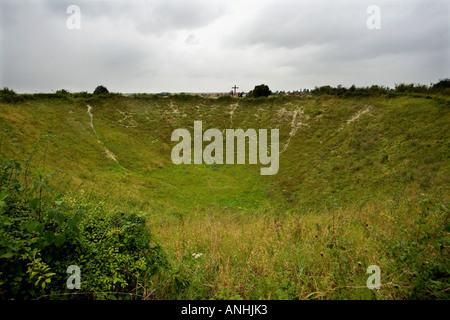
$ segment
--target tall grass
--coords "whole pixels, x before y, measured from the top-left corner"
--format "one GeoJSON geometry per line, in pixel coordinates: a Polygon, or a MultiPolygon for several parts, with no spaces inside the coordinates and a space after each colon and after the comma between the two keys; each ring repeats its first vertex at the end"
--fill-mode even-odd
{"type": "Polygon", "coordinates": [[[401,204],[392,207],[377,201],[370,201],[357,207],[335,208],[321,214],[294,212],[284,214],[241,211],[231,212],[217,210],[186,216],[161,216],[152,218],[152,228],[177,267],[177,273],[160,279],[157,292],[160,298],[195,299],[440,299],[448,299],[449,275],[448,251],[449,247],[449,205],[441,200],[421,199],[401,199],[401,204]],[[365,284],[369,275],[365,272],[370,265],[380,265],[382,286],[381,290],[369,290],[365,284]],[[194,253],[202,253],[202,257],[194,258],[194,253]]]}

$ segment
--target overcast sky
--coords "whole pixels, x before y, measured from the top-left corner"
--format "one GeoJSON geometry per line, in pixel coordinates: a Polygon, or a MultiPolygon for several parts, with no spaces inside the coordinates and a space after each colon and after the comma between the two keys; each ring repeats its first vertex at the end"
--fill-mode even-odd
{"type": "Polygon", "coordinates": [[[429,84],[450,77],[450,0],[369,0],[338,1],[262,0],[164,0],[90,1],[0,0],[0,86],[10,88],[18,92],[50,92],[63,88],[70,91],[93,91],[97,85],[103,84],[112,92],[229,92],[234,84],[246,93],[258,84],[267,84],[273,90],[296,90],[324,85],[365,86],[375,84],[393,87],[395,83],[414,83],[429,84]],[[80,29],[68,29],[68,5],[77,5],[80,9],[80,29]],[[367,9],[371,4],[380,7],[380,29],[368,29],[367,20],[375,21],[367,9]]]}

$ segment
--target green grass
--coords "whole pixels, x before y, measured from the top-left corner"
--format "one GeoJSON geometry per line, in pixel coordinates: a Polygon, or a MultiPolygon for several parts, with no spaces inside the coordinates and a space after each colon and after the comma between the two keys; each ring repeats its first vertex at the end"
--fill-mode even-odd
{"type": "Polygon", "coordinates": [[[326,96],[312,98],[272,97],[265,99],[213,99],[185,96],[158,97],[150,96],[124,97],[117,95],[84,99],[74,98],[31,97],[15,103],[0,103],[1,157],[29,161],[32,169],[38,167],[51,171],[60,169],[75,191],[84,190],[107,197],[109,206],[148,212],[153,232],[171,261],[172,268],[152,282],[153,298],[176,299],[362,299],[449,298],[448,227],[448,201],[450,181],[450,99],[446,95],[415,95],[390,97],[338,98],[326,96]],[[174,165],[169,156],[175,143],[170,140],[172,131],[180,127],[192,131],[195,120],[203,120],[203,131],[209,128],[280,129],[280,153],[280,171],[274,176],[260,176],[259,165],[174,165]],[[372,264],[380,265],[382,272],[382,290],[366,289],[366,268],[372,264]],[[94,131],[91,127],[87,106],[92,106],[94,131]],[[104,146],[116,156],[117,163],[106,156],[104,146]],[[202,253],[202,257],[194,258],[192,253],[202,253]],[[396,252],[405,252],[403,257],[396,256],[396,252]]]}

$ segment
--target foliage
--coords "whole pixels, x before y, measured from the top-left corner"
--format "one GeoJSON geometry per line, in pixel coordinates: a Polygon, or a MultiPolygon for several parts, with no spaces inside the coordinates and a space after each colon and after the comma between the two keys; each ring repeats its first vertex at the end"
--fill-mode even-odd
{"type": "Polygon", "coordinates": [[[375,85],[368,87],[357,87],[354,85],[348,88],[338,85],[336,88],[329,85],[318,87],[317,86],[310,92],[315,95],[331,95],[341,97],[360,97],[379,96],[386,95],[391,96],[401,94],[408,94],[415,93],[419,94],[440,93],[447,94],[449,93],[450,81],[449,79],[444,79],[433,85],[429,86],[418,84],[404,84],[406,83],[395,84],[394,90],[387,87],[375,85]]]}
{"type": "Polygon", "coordinates": [[[11,103],[15,103],[23,100],[23,96],[21,95],[15,94],[17,93],[13,90],[6,87],[4,87],[4,88],[0,90],[0,102],[11,103]]]}
{"type": "Polygon", "coordinates": [[[448,77],[447,79],[443,79],[441,80],[437,83],[432,85],[430,89],[433,92],[442,92],[448,94],[446,95],[450,94],[450,80],[448,77]]]}
{"type": "Polygon", "coordinates": [[[268,86],[264,84],[262,84],[254,87],[254,89],[247,95],[250,97],[256,98],[263,97],[268,97],[271,93],[271,92],[268,86]]]}
{"type": "Polygon", "coordinates": [[[64,89],[59,89],[61,90],[58,90],[54,93],[57,95],[65,96],[70,95],[70,92],[64,89]]]}
{"type": "Polygon", "coordinates": [[[159,268],[166,265],[163,252],[158,245],[151,246],[152,237],[147,224],[147,219],[143,213],[132,213],[128,214],[108,210],[103,200],[90,198],[83,193],[76,195],[54,195],[50,183],[51,175],[38,170],[33,184],[28,186],[20,164],[14,161],[1,164],[0,173],[0,262],[1,269],[0,280],[1,299],[36,299],[45,296],[52,298],[61,298],[70,292],[65,286],[67,277],[66,270],[69,265],[79,265],[82,275],[82,288],[78,294],[98,299],[115,296],[119,293],[126,293],[130,296],[142,296],[159,268]]]}
{"type": "Polygon", "coordinates": [[[104,86],[102,85],[100,85],[96,87],[93,93],[94,95],[107,94],[109,93],[108,89],[104,86]]]}
{"type": "Polygon", "coordinates": [[[84,92],[77,92],[72,94],[73,97],[76,98],[85,98],[85,99],[90,97],[93,94],[91,94],[86,91],[82,91],[84,92]]]}

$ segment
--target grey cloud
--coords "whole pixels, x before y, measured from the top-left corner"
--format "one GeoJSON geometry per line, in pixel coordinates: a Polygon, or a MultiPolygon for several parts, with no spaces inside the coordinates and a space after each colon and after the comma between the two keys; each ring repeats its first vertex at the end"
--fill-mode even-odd
{"type": "Polygon", "coordinates": [[[365,6],[353,6],[345,8],[335,2],[313,2],[285,1],[272,2],[262,9],[254,16],[248,20],[244,19],[241,24],[240,23],[238,33],[227,39],[228,45],[248,46],[258,44],[277,48],[282,47],[290,49],[307,45],[318,45],[333,42],[346,37],[352,37],[359,31],[365,27],[365,20],[361,19],[365,6]],[[354,8],[359,7],[360,11],[354,8]]]}
{"type": "Polygon", "coordinates": [[[399,75],[409,68],[417,71],[407,72],[410,76],[415,73],[417,78],[428,78],[450,72],[449,63],[449,3],[444,1],[430,1],[392,2],[380,1],[382,30],[369,30],[366,25],[368,2],[320,2],[320,4],[289,1],[279,1],[271,3],[251,19],[240,24],[238,33],[232,35],[225,40],[225,47],[253,48],[257,51],[272,51],[274,65],[280,68],[285,68],[291,73],[301,75],[327,75],[331,83],[333,74],[341,74],[333,78],[351,82],[350,77],[354,81],[364,78],[361,74],[370,70],[373,84],[381,77],[391,85],[399,78],[408,79],[399,75]]]}
{"type": "Polygon", "coordinates": [[[9,86],[19,91],[48,91],[52,89],[92,90],[97,84],[103,84],[113,91],[209,91],[224,87],[226,92],[236,81],[238,86],[250,89],[259,82],[280,86],[272,89],[289,90],[324,84],[364,85],[373,83],[389,85],[399,81],[428,83],[450,75],[449,60],[449,13],[450,3],[446,0],[376,0],[307,1],[287,0],[179,0],[128,1],[44,0],[40,1],[0,0],[1,27],[0,70],[0,86],[9,86]],[[81,30],[71,31],[66,28],[66,7],[75,3],[81,7],[81,30]],[[381,7],[381,30],[367,30],[366,23],[368,6],[375,3],[381,7]]]}
{"type": "Polygon", "coordinates": [[[81,30],[72,31],[67,29],[65,24],[67,17],[65,5],[61,7],[52,2],[53,6],[43,6],[38,3],[26,2],[20,2],[15,5],[8,3],[3,9],[7,8],[10,19],[3,22],[2,30],[1,69],[2,74],[1,80],[6,85],[16,88],[32,88],[33,92],[55,90],[63,88],[77,90],[89,88],[106,79],[116,79],[139,78],[143,73],[155,72],[148,62],[154,56],[143,44],[138,43],[134,40],[111,34],[104,30],[93,30],[83,26],[81,30]]]}
{"type": "Polygon", "coordinates": [[[388,2],[384,1],[380,2],[382,26],[382,30],[369,30],[366,26],[366,20],[369,16],[366,11],[369,3],[365,1],[355,2],[310,2],[286,1],[278,1],[267,6],[251,20],[242,22],[237,33],[226,39],[226,46],[248,47],[254,45],[263,45],[268,48],[283,48],[291,49],[310,45],[319,46],[324,45],[334,51],[339,50],[342,54],[339,58],[350,59],[357,57],[372,57],[377,55],[416,51],[425,48],[429,50],[438,50],[447,47],[449,24],[449,3],[444,1],[426,2],[414,1],[403,3],[388,2]]]}
{"type": "Polygon", "coordinates": [[[226,13],[226,0],[217,0],[213,1],[207,0],[151,0],[147,1],[137,0],[98,0],[94,1],[80,0],[76,1],[66,0],[61,1],[51,0],[45,0],[43,3],[53,15],[61,15],[69,5],[74,4],[79,6],[83,15],[83,18],[91,22],[101,19],[107,19],[113,22],[121,23],[127,26],[133,26],[135,30],[145,35],[153,35],[151,34],[163,35],[167,32],[183,29],[188,30],[202,27],[207,25],[226,13]]]}

